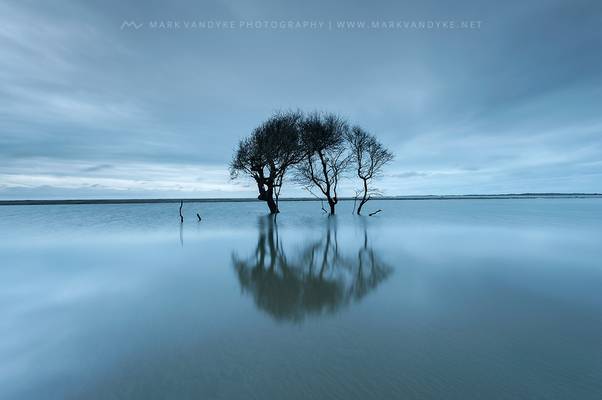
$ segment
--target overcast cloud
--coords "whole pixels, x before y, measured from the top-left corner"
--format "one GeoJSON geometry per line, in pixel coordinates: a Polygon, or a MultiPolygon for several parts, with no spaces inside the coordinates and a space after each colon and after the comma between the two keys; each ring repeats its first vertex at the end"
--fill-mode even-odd
{"type": "MultiPolygon", "coordinates": [[[[229,181],[227,165],[237,141],[273,111],[281,109],[326,110],[338,112],[379,136],[397,155],[378,185],[386,195],[533,192],[602,192],[602,4],[598,1],[531,0],[502,2],[464,1],[249,1],[48,1],[4,0],[0,4],[0,198],[215,197],[256,196],[252,184],[229,181]],[[430,20],[427,29],[411,24],[430,20]]],[[[305,195],[291,184],[282,195],[305,195]]],[[[350,194],[354,183],[348,183],[345,190],[350,194]]]]}

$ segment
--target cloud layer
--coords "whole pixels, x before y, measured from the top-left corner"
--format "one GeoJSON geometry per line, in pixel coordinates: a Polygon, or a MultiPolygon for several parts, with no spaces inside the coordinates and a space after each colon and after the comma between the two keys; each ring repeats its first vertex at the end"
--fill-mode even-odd
{"type": "MultiPolygon", "coordinates": [[[[418,2],[299,2],[291,4],[269,0],[258,1],[96,2],[58,1],[51,4],[10,0],[0,5],[0,198],[156,197],[189,196],[208,197],[255,196],[252,184],[230,182],[226,167],[236,142],[271,112],[286,108],[323,109],[339,112],[378,135],[397,155],[378,185],[386,195],[524,192],[602,192],[602,55],[601,6],[595,0],[559,1],[534,0],[505,4],[418,2]],[[335,28],[339,22],[426,21],[479,21],[479,29],[335,28]],[[324,29],[240,28],[241,21],[324,21],[324,29]],[[237,27],[230,29],[152,29],[151,21],[177,22],[232,21],[237,27]],[[123,21],[135,21],[141,28],[123,27],[123,21]]],[[[284,195],[304,195],[300,190],[290,186],[284,195]]],[[[351,194],[353,182],[345,188],[351,194]]]]}

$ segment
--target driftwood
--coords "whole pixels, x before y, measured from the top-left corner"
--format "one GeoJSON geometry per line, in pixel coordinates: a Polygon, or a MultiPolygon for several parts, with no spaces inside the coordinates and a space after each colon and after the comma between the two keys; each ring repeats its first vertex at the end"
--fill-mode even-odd
{"type": "Polygon", "coordinates": [[[184,221],[184,219],[182,213],[183,201],[181,201],[180,204],[179,210],[179,214],[181,222],[182,224],[184,221]]]}
{"type": "Polygon", "coordinates": [[[372,216],[382,211],[381,209],[378,210],[374,212],[369,214],[369,216],[372,216]]]}

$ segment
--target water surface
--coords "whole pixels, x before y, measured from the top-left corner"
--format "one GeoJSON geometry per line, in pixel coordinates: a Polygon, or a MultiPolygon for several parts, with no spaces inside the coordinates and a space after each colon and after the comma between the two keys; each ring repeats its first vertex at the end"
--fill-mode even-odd
{"type": "Polygon", "coordinates": [[[285,202],[276,221],[267,217],[262,203],[185,203],[185,223],[180,226],[177,204],[0,206],[0,399],[305,399],[309,398],[352,399],[381,398],[602,399],[602,199],[521,199],[513,200],[386,201],[369,203],[370,210],[383,209],[376,217],[353,217],[350,202],[341,203],[336,218],[323,216],[318,202],[285,202]],[[201,223],[196,222],[197,211],[204,217],[201,223]]]}

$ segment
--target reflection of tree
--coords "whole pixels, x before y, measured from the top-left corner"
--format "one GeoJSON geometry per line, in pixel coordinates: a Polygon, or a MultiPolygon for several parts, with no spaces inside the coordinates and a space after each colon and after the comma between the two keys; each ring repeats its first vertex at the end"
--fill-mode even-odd
{"type": "Polygon", "coordinates": [[[251,294],[257,306],[279,320],[301,320],[307,315],[327,313],[333,313],[353,300],[360,300],[388,277],[393,270],[381,261],[369,244],[365,224],[363,242],[355,255],[341,249],[338,244],[336,221],[328,220],[323,239],[307,243],[300,251],[286,253],[279,238],[277,225],[273,218],[268,217],[260,219],[259,234],[255,255],[245,260],[233,255],[233,262],[242,290],[251,294]]]}

